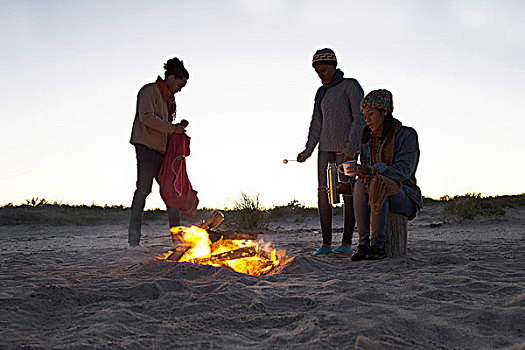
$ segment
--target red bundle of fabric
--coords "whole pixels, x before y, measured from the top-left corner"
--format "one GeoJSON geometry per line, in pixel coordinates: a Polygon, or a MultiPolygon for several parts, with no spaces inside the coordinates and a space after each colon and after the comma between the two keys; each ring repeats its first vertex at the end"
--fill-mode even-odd
{"type": "Polygon", "coordinates": [[[189,156],[190,152],[190,137],[184,133],[180,134],[173,134],[170,139],[168,145],[163,164],[160,170],[159,176],[160,190],[161,196],[166,205],[177,208],[182,214],[189,218],[194,217],[199,201],[196,192],[192,187],[187,174],[185,157],[189,156]]]}

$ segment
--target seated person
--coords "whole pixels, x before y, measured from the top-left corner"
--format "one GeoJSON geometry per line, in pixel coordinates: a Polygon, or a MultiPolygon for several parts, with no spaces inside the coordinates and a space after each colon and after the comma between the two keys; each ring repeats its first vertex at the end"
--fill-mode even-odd
{"type": "Polygon", "coordinates": [[[360,149],[360,163],[349,167],[346,173],[350,175],[357,174],[358,180],[354,186],[353,192],[354,198],[354,208],[359,236],[358,250],[351,257],[352,261],[357,261],[366,259],[377,260],[385,257],[386,227],[388,212],[392,212],[407,216],[409,220],[413,219],[422,206],[421,190],[417,185],[415,175],[420,155],[417,134],[413,128],[402,126],[401,122],[392,116],[393,108],[392,94],[386,90],[373,90],[361,102],[361,110],[365,117],[367,125],[363,131],[360,149]]]}

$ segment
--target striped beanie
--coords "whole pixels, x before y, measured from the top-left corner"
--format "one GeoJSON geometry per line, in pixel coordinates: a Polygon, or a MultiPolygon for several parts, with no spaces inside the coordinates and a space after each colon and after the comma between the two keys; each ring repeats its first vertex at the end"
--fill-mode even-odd
{"type": "Polygon", "coordinates": [[[384,109],[392,113],[393,111],[393,99],[392,94],[389,90],[381,89],[379,90],[374,90],[368,93],[363,99],[360,104],[361,111],[363,112],[365,108],[375,108],[384,109]]]}
{"type": "Polygon", "coordinates": [[[337,66],[337,60],[334,51],[328,48],[324,48],[324,49],[317,50],[314,55],[312,61],[312,66],[314,67],[318,65],[332,65],[337,66]]]}

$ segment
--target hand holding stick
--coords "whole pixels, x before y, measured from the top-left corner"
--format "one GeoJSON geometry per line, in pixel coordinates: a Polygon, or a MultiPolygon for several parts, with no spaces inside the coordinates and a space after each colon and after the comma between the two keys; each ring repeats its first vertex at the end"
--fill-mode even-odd
{"type": "Polygon", "coordinates": [[[297,155],[297,161],[301,163],[306,161],[310,156],[310,153],[305,150],[303,151],[297,155]]]}

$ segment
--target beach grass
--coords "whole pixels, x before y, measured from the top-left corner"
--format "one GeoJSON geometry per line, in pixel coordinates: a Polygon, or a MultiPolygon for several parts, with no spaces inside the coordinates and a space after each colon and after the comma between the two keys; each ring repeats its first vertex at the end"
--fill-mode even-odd
{"type": "Polygon", "coordinates": [[[445,196],[440,198],[440,202],[444,203],[442,214],[443,214],[443,221],[447,222],[455,220],[472,220],[478,217],[492,217],[497,219],[504,216],[506,212],[505,208],[513,208],[525,206],[525,194],[517,195],[495,196],[483,197],[481,193],[466,193],[468,194],[453,197],[445,196]]]}
{"type": "MultiPolygon", "coordinates": [[[[29,224],[61,226],[66,225],[91,225],[114,224],[127,224],[129,219],[129,208],[122,205],[73,205],[66,203],[46,200],[45,198],[34,197],[17,206],[11,203],[0,206],[0,225],[24,225],[29,224]]],[[[209,217],[213,211],[220,210],[225,216],[224,226],[233,226],[241,228],[266,228],[269,222],[287,217],[308,217],[317,215],[317,208],[307,206],[294,199],[286,205],[274,206],[269,208],[263,207],[257,195],[247,195],[242,192],[238,200],[234,200],[230,209],[200,208],[192,219],[182,218],[183,225],[197,224],[209,217]]],[[[483,197],[480,193],[470,193],[454,197],[446,196],[436,199],[424,197],[424,207],[437,205],[442,206],[443,222],[449,222],[459,220],[470,220],[479,217],[493,217],[498,218],[504,216],[507,208],[525,207],[525,194],[483,197]]],[[[167,216],[165,210],[158,208],[145,211],[143,219],[145,223],[156,221],[167,221],[167,216]]],[[[343,214],[342,204],[334,207],[334,216],[343,214]]]]}
{"type": "Polygon", "coordinates": [[[263,207],[258,194],[254,195],[249,195],[241,192],[239,199],[232,201],[232,210],[227,214],[233,219],[227,222],[242,228],[255,228],[253,227],[264,228],[268,226],[268,210],[263,207]]]}

